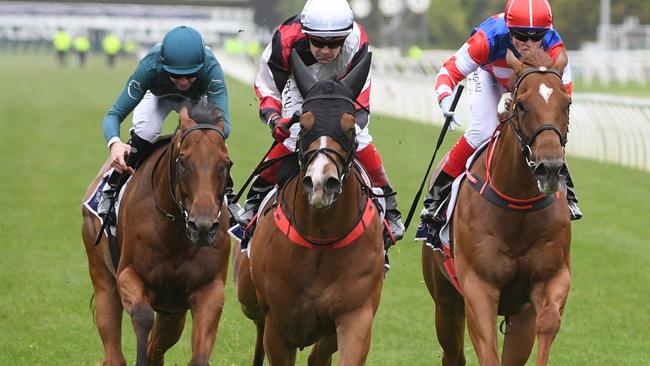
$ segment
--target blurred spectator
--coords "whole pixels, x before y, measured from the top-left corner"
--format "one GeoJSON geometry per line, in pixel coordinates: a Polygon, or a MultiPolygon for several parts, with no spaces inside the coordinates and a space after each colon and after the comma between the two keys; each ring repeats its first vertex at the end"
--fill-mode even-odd
{"type": "Polygon", "coordinates": [[[254,62],[257,62],[262,51],[262,48],[259,42],[255,41],[251,41],[246,44],[246,53],[249,58],[254,62]]]}
{"type": "Polygon", "coordinates": [[[77,54],[80,67],[84,68],[86,61],[87,55],[90,48],[90,41],[86,35],[78,35],[74,38],[73,45],[74,49],[77,54]]]}
{"type": "Polygon", "coordinates": [[[128,40],[124,41],[124,45],[123,48],[124,52],[128,58],[134,58],[136,54],[137,48],[137,43],[133,40],[128,40]]]}
{"type": "Polygon", "coordinates": [[[116,35],[109,34],[104,38],[102,42],[102,46],[103,50],[107,57],[107,62],[110,67],[114,67],[116,57],[120,51],[121,47],[122,47],[120,39],[116,35]]]}
{"type": "Polygon", "coordinates": [[[57,53],[58,59],[61,66],[65,65],[68,52],[72,45],[72,39],[69,33],[60,28],[59,28],[57,32],[54,36],[53,43],[55,49],[57,53]]]}

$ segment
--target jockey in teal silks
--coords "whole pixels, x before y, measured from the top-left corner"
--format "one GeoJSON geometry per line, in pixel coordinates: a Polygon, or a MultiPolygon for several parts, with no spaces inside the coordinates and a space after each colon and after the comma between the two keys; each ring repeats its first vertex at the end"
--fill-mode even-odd
{"type": "MultiPolygon", "coordinates": [[[[153,144],[160,136],[165,117],[173,110],[178,112],[186,99],[198,100],[205,98],[224,112],[224,135],[228,137],[230,130],[230,118],[228,106],[228,96],[223,71],[212,51],[204,45],[202,36],[191,27],[179,26],[169,31],[161,43],[154,45],[139,63],[120,94],[103,120],[103,133],[110,151],[111,165],[115,170],[102,194],[97,213],[104,217],[108,212],[111,198],[116,194],[120,173],[124,171],[132,174],[134,170],[153,150],[153,144]],[[131,141],[127,144],[122,142],[119,135],[120,123],[133,111],[133,127],[131,131],[131,141]],[[126,165],[127,155],[132,166],[126,165]]],[[[229,176],[226,193],[230,201],[234,196],[232,180],[229,176]]],[[[234,207],[231,212],[237,212],[238,207],[234,207]]]]}

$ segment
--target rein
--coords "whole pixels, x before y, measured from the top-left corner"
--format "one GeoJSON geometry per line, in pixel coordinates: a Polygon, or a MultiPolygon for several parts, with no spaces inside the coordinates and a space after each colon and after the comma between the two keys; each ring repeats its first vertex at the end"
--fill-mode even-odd
{"type": "MultiPolygon", "coordinates": [[[[174,137],[168,146],[168,150],[167,154],[160,154],[153,167],[150,180],[152,192],[155,192],[154,185],[154,176],[159,163],[164,155],[168,155],[169,159],[168,170],[168,187],[169,193],[178,208],[184,219],[186,228],[188,227],[188,221],[189,215],[183,204],[183,190],[180,188],[181,196],[178,200],[174,192],[174,188],[177,180],[177,169],[175,169],[175,164],[178,164],[178,158],[174,159],[173,158],[175,138],[174,137]]],[[[197,124],[186,129],[181,135],[178,144],[179,148],[181,146],[184,140],[191,132],[199,130],[207,130],[217,132],[225,141],[225,134],[217,127],[210,124],[197,124]]],[[[156,207],[163,215],[167,221],[171,222],[176,221],[177,217],[173,214],[168,212],[161,207],[155,194],[154,195],[154,202],[156,207]]],[[[222,211],[221,204],[218,214],[220,218],[222,211]]],[[[178,127],[174,134],[175,137],[178,133],[178,127]]]]}

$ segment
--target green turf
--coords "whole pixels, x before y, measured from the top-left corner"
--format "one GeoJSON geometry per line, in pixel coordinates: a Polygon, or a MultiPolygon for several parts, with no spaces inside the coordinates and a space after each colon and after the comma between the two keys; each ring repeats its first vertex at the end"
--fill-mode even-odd
{"type": "MultiPolygon", "coordinates": [[[[107,69],[103,59],[92,58],[87,69],[56,67],[52,54],[12,54],[0,54],[0,131],[2,138],[0,145],[0,365],[101,365],[102,349],[89,306],[92,290],[80,233],[80,200],[88,184],[107,155],[100,127],[102,117],[130,73],[134,62],[122,60],[115,69],[107,69]]],[[[573,275],[572,288],[560,332],[552,350],[551,365],[650,365],[650,306],[650,269],[648,210],[650,206],[650,173],[577,159],[569,159],[586,218],[573,225],[573,275]]],[[[392,269],[387,279],[375,323],[368,365],[421,365],[440,364],[441,352],[434,333],[432,302],[423,284],[420,267],[420,245],[412,243],[413,227],[405,240],[391,250],[392,269]]],[[[374,115],[371,131],[399,197],[402,211],[407,211],[427,163],[439,131],[435,127],[374,115]]],[[[240,185],[271,142],[268,129],[258,122],[255,97],[251,88],[228,80],[234,131],[229,141],[236,185],[240,185]]],[[[212,358],[212,365],[250,365],[253,349],[253,325],[239,312],[230,278],[226,293],[227,300],[212,358]]],[[[179,343],[167,356],[168,365],[186,364],[189,359],[189,328],[179,343]]],[[[125,317],[123,346],[129,362],[133,363],[135,343],[129,319],[125,317]]],[[[478,364],[467,337],[468,365],[478,364]]],[[[447,138],[446,149],[459,135],[452,132],[447,138]]],[[[303,365],[306,359],[303,351],[298,358],[303,365]]],[[[130,126],[130,120],[123,124],[123,132],[130,126]]]]}

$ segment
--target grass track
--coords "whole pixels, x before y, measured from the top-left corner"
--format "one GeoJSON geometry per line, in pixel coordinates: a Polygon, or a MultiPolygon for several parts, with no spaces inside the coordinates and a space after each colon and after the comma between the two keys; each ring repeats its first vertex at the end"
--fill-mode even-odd
{"type": "MultiPolygon", "coordinates": [[[[89,307],[92,290],[80,233],[80,199],[107,154],[101,132],[100,121],[131,71],[134,61],[121,61],[113,71],[106,68],[102,59],[92,58],[87,69],[55,67],[53,55],[46,54],[0,54],[0,134],[0,350],[0,365],[101,365],[102,347],[89,307]]],[[[574,224],[572,248],[573,277],[572,288],[560,331],[551,355],[552,365],[650,365],[650,273],[648,209],[650,205],[650,173],[577,159],[569,159],[585,218],[574,224]]],[[[422,280],[420,266],[420,245],[412,243],[413,227],[405,240],[391,250],[392,269],[384,286],[382,301],[374,325],[369,365],[439,365],[441,354],[433,327],[433,305],[422,280]]],[[[435,127],[374,115],[371,131],[399,197],[401,210],[406,212],[419,183],[439,131],[435,127]]],[[[229,80],[233,133],[228,142],[233,161],[236,186],[241,184],[271,142],[268,129],[258,123],[255,96],[250,87],[229,80]]],[[[249,365],[253,350],[253,325],[240,313],[230,278],[226,293],[227,300],[212,358],[212,365],[249,365]]],[[[168,353],[167,365],[185,364],[189,358],[189,328],[178,345],[168,353]]],[[[130,322],[125,316],[123,346],[128,360],[133,363],[135,342],[130,322]]],[[[477,364],[467,337],[468,365],[477,364]]],[[[459,135],[453,133],[447,137],[446,149],[459,135]]],[[[123,126],[123,137],[130,126],[130,118],[123,126]]],[[[299,357],[299,364],[305,364],[305,351],[299,357]]],[[[165,127],[172,130],[173,121],[165,127]]]]}

